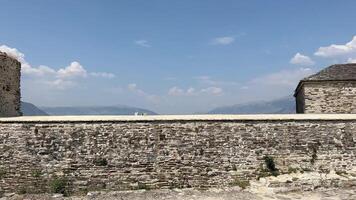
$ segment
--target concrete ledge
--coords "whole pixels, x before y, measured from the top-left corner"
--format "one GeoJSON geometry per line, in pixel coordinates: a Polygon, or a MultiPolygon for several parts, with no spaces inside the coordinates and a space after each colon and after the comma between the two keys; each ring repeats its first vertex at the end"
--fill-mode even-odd
{"type": "Polygon", "coordinates": [[[281,120],[284,121],[325,120],[330,121],[334,120],[339,121],[352,120],[356,120],[356,114],[261,114],[257,115],[162,115],[140,116],[126,116],[122,115],[112,116],[99,115],[95,116],[32,116],[20,117],[0,118],[0,123],[35,122],[111,122],[115,121],[120,122],[140,122],[163,121],[277,121],[281,120]]]}

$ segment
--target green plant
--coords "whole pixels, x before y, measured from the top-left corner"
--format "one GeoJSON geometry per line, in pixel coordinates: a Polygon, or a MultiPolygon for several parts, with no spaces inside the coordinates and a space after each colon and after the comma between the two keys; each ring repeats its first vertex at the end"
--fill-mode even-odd
{"type": "Polygon", "coordinates": [[[67,187],[67,180],[65,178],[61,177],[62,178],[55,177],[52,181],[51,179],[50,187],[51,185],[51,189],[52,191],[50,192],[56,193],[67,194],[66,185],[67,187]]]}
{"type": "Polygon", "coordinates": [[[36,178],[39,178],[42,174],[41,170],[35,169],[37,170],[33,170],[31,173],[32,176],[36,178]]]}
{"type": "Polygon", "coordinates": [[[265,164],[268,170],[271,171],[275,171],[277,170],[275,165],[274,158],[270,156],[265,156],[264,158],[265,164]]]}
{"type": "Polygon", "coordinates": [[[266,167],[273,176],[278,176],[279,174],[278,169],[277,169],[275,164],[274,159],[273,157],[267,155],[267,156],[264,157],[264,159],[266,167]]]}
{"type": "Polygon", "coordinates": [[[238,186],[243,189],[246,189],[249,185],[250,187],[250,182],[246,180],[242,180],[236,179],[234,181],[229,184],[232,186],[238,186]]]}
{"type": "Polygon", "coordinates": [[[288,174],[294,173],[298,172],[298,168],[288,167],[288,174]]]}
{"type": "Polygon", "coordinates": [[[147,184],[139,182],[138,181],[138,185],[137,188],[141,190],[141,189],[146,190],[150,190],[150,189],[147,185],[147,184]]]}
{"type": "Polygon", "coordinates": [[[295,177],[293,177],[292,180],[295,181],[299,180],[299,178],[295,177]]]}
{"type": "Polygon", "coordinates": [[[93,163],[95,164],[93,165],[100,166],[107,166],[108,165],[108,161],[104,158],[96,158],[98,159],[94,159],[93,163]]]}

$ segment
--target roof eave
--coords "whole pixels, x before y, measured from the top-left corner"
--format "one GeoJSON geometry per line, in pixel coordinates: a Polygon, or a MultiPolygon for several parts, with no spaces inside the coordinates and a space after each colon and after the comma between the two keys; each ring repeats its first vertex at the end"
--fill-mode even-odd
{"type": "Polygon", "coordinates": [[[299,81],[299,82],[294,92],[294,95],[292,96],[296,97],[300,89],[305,81],[303,80],[299,81]]]}
{"type": "Polygon", "coordinates": [[[305,79],[301,80],[300,81],[297,86],[296,88],[293,96],[296,97],[297,95],[304,83],[309,82],[356,82],[356,79],[352,79],[336,80],[303,80],[305,79]]]}

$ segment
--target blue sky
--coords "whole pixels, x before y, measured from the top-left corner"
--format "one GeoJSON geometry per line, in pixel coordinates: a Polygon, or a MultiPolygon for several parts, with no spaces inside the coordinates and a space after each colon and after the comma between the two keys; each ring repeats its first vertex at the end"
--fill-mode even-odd
{"type": "Polygon", "coordinates": [[[292,1],[276,0],[272,1],[202,0],[150,0],[111,1],[77,0],[30,0],[1,0],[1,9],[0,50],[7,52],[22,61],[22,100],[42,106],[81,105],[127,105],[148,108],[160,113],[176,114],[203,112],[218,106],[236,104],[264,99],[268,100],[292,94],[298,80],[330,64],[356,61],[356,22],[356,1],[292,1]]]}

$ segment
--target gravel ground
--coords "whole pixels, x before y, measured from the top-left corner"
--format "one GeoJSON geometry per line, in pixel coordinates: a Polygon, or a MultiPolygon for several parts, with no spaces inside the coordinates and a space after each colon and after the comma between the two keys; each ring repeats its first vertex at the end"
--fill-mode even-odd
{"type": "Polygon", "coordinates": [[[271,193],[254,193],[247,190],[243,191],[237,187],[231,187],[233,188],[217,189],[213,189],[202,191],[192,189],[174,190],[156,190],[146,191],[142,190],[132,191],[108,192],[90,192],[85,196],[63,197],[59,195],[53,194],[29,195],[24,195],[8,194],[12,197],[6,197],[0,198],[2,200],[60,200],[60,199],[67,200],[291,200],[295,199],[302,200],[356,200],[356,188],[352,189],[338,189],[320,190],[304,192],[271,193]]]}

